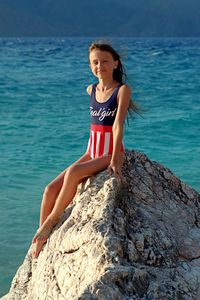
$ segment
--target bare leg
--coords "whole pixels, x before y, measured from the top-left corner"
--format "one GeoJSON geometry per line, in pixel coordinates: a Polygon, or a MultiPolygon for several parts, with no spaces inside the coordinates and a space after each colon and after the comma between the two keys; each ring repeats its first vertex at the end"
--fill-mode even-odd
{"type": "Polygon", "coordinates": [[[54,206],[51,212],[43,224],[38,231],[33,239],[33,243],[36,242],[45,242],[48,238],[53,228],[57,223],[61,215],[72,200],[76,193],[79,182],[85,178],[93,175],[108,167],[111,158],[110,154],[102,157],[83,162],[78,163],[73,165],[68,168],[65,174],[63,184],[54,206]]]}
{"type": "Polygon", "coordinates": [[[53,208],[57,197],[62,187],[63,182],[65,173],[66,173],[66,170],[65,170],[49,184],[47,186],[44,191],[40,211],[40,226],[42,225],[48,216],[51,212],[53,208]]]}
{"type": "MultiPolygon", "coordinates": [[[[64,181],[64,177],[66,173],[67,169],[66,169],[56,177],[45,189],[43,196],[40,212],[40,226],[42,226],[42,225],[48,216],[51,212],[55,204],[55,202],[59,194],[62,187],[64,181]]],[[[86,161],[91,159],[90,155],[87,153],[85,153],[81,158],[74,162],[71,166],[76,165],[77,163],[86,161]]]]}
{"type": "MultiPolygon", "coordinates": [[[[64,177],[67,170],[66,168],[61,174],[60,174],[45,188],[42,200],[40,212],[40,227],[41,227],[51,212],[55,204],[55,202],[59,194],[62,187],[64,181],[64,177]]],[[[37,257],[42,248],[44,243],[45,243],[45,240],[36,240],[34,246],[32,253],[33,258],[37,257]]],[[[86,152],[82,157],[72,164],[72,166],[75,165],[80,162],[86,161],[91,159],[90,155],[86,152]]]]}

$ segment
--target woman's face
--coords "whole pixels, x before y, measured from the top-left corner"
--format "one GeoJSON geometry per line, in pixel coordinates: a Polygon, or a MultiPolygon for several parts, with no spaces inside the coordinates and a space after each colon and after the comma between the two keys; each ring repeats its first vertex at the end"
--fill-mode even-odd
{"type": "Polygon", "coordinates": [[[90,67],[94,75],[100,79],[112,79],[113,77],[113,70],[117,67],[118,63],[118,61],[113,59],[113,57],[111,53],[107,51],[104,51],[95,49],[90,52],[89,59],[90,63],[90,67]]]}

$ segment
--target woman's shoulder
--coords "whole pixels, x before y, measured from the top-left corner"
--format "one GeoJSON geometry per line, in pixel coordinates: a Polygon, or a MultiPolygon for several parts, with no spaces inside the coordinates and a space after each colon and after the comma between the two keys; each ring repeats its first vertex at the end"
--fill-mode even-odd
{"type": "Polygon", "coordinates": [[[90,95],[91,95],[92,89],[94,85],[95,84],[90,84],[86,89],[87,93],[90,95]]]}
{"type": "Polygon", "coordinates": [[[122,83],[119,89],[119,94],[131,94],[132,89],[130,89],[132,88],[125,83],[122,83]]]}

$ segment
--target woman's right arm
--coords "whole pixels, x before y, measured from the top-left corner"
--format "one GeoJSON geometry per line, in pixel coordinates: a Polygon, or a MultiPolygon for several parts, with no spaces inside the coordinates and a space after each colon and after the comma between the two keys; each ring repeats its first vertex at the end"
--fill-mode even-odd
{"type": "Polygon", "coordinates": [[[92,84],[90,84],[87,88],[86,90],[89,95],[91,95],[92,89],[92,84]]]}

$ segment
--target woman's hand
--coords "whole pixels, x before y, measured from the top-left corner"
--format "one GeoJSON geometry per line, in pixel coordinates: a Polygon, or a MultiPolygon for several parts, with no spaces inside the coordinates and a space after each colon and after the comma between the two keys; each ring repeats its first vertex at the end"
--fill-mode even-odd
{"type": "Polygon", "coordinates": [[[118,176],[121,177],[121,171],[122,165],[120,161],[116,161],[112,160],[111,159],[110,164],[108,167],[108,171],[110,175],[114,175],[118,177],[118,176]]]}

